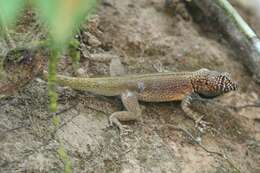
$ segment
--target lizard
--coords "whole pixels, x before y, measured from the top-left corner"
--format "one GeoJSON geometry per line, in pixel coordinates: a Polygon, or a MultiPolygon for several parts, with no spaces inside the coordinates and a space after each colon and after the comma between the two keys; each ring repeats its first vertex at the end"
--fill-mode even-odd
{"type": "MultiPolygon", "coordinates": [[[[191,72],[166,72],[150,74],[131,75],[97,78],[82,78],[57,75],[57,83],[64,86],[68,86],[74,89],[79,90],[93,92],[91,93],[107,96],[120,96],[126,111],[120,111],[112,113],[109,119],[111,123],[115,124],[121,130],[125,129],[121,122],[122,121],[138,120],[141,115],[141,110],[138,101],[153,102],[158,102],[181,101],[181,106],[186,115],[195,121],[196,125],[206,123],[202,121],[203,116],[200,115],[192,110],[189,106],[195,96],[203,98],[213,98],[228,92],[236,90],[238,86],[237,82],[232,79],[229,73],[210,70],[203,68],[199,70],[191,72]]],[[[1,79],[0,88],[0,94],[5,94],[9,95],[26,84],[41,73],[46,62],[43,57],[47,54],[48,51],[41,51],[41,49],[32,49],[31,52],[25,49],[15,49],[9,52],[4,60],[3,67],[6,74],[6,80],[1,79]]],[[[42,76],[46,81],[48,73],[44,71],[42,76]]]]}
{"type": "MultiPolygon", "coordinates": [[[[192,119],[197,125],[201,124],[205,125],[206,122],[202,121],[203,116],[200,115],[192,110],[189,106],[192,102],[194,96],[198,96],[200,98],[213,98],[238,89],[238,83],[232,79],[230,74],[226,72],[220,72],[203,68],[196,71],[188,72],[168,72],[149,74],[131,75],[112,77],[89,78],[69,77],[70,76],[57,75],[57,83],[63,86],[67,86],[77,90],[86,91],[99,95],[108,96],[120,96],[123,104],[126,110],[115,112],[111,114],[109,120],[111,124],[115,124],[121,132],[126,127],[120,123],[123,121],[127,121],[138,120],[141,115],[141,111],[139,101],[150,102],[160,102],[181,101],[181,107],[188,117],[192,119]]],[[[48,73],[44,71],[44,79],[47,79],[48,73]]]]}

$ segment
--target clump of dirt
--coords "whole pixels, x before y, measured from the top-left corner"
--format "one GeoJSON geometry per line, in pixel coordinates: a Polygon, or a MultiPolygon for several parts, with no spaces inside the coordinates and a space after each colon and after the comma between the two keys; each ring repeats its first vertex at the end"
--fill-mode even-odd
{"type": "MultiPolygon", "coordinates": [[[[81,31],[78,35],[81,47],[80,73],[90,76],[108,76],[109,66],[107,62],[94,61],[91,57],[95,57],[99,54],[118,57],[127,70],[129,74],[137,74],[161,71],[191,71],[206,68],[230,72],[235,79],[239,81],[240,89],[236,92],[228,94],[210,101],[196,101],[193,106],[196,111],[205,116],[205,120],[211,123],[208,129],[201,129],[195,128],[193,122],[185,116],[178,103],[142,103],[142,121],[127,124],[132,132],[120,136],[117,129],[113,127],[108,127],[108,116],[114,111],[124,109],[119,99],[92,95],[88,93],[73,91],[64,87],[59,88],[59,110],[65,110],[56,115],[60,121],[58,127],[53,126],[53,116],[48,113],[47,83],[39,79],[35,80],[22,91],[11,97],[0,100],[0,137],[0,172],[15,172],[19,171],[36,172],[59,172],[63,170],[65,164],[56,152],[60,147],[65,149],[74,172],[219,172],[256,172],[260,171],[259,156],[260,127],[259,122],[260,108],[254,105],[259,101],[260,87],[255,84],[250,75],[239,61],[237,61],[236,55],[220,33],[213,33],[196,23],[183,2],[176,0],[171,7],[165,8],[163,2],[158,0],[127,0],[123,1],[111,0],[104,0],[97,11],[87,23],[83,24],[81,31]],[[203,147],[215,152],[222,153],[225,157],[205,151],[203,147]],[[172,128],[168,125],[173,125],[180,129],[172,128]],[[195,141],[200,141],[200,145],[195,141]]],[[[59,67],[59,73],[75,75],[69,55],[65,55],[61,60],[59,67]]]]}

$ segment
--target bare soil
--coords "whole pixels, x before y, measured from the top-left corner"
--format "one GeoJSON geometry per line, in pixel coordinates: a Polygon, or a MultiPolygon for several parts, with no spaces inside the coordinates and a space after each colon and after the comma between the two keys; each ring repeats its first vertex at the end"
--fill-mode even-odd
{"type": "MultiPolygon", "coordinates": [[[[23,90],[10,97],[0,99],[0,172],[64,172],[64,165],[71,165],[73,172],[105,173],[107,172],[124,173],[201,173],[205,172],[224,173],[232,172],[255,173],[260,172],[260,107],[254,106],[259,102],[260,86],[255,83],[246,69],[237,58],[236,52],[232,50],[222,33],[214,32],[209,23],[197,22],[196,16],[188,11],[184,3],[176,0],[171,7],[165,9],[163,1],[157,0],[104,0],[99,7],[96,14],[92,16],[88,23],[84,23],[79,34],[82,51],[80,67],[78,71],[73,70],[72,63],[67,54],[62,57],[59,66],[59,72],[67,75],[102,76],[109,76],[109,63],[91,60],[91,55],[113,56],[118,57],[126,69],[128,74],[138,74],[162,71],[191,71],[206,68],[229,72],[238,81],[240,86],[238,91],[220,97],[207,102],[197,100],[192,107],[202,115],[206,115],[205,120],[213,124],[209,129],[202,131],[195,128],[193,122],[185,116],[180,107],[180,103],[142,103],[142,122],[126,123],[132,131],[122,136],[115,127],[108,127],[108,117],[114,111],[124,109],[118,97],[107,98],[73,90],[63,87],[58,87],[59,99],[59,110],[66,110],[59,113],[60,123],[58,127],[54,125],[52,116],[48,111],[47,83],[39,79],[34,80],[23,90]],[[171,128],[169,124],[185,129],[195,138],[193,139],[185,132],[171,128]],[[65,150],[68,157],[63,157],[58,154],[59,149],[65,150]],[[222,156],[205,151],[202,147],[215,152],[222,153],[222,156]],[[201,145],[197,144],[194,139],[199,140],[201,145]]],[[[35,17],[31,12],[26,12],[22,18],[13,34],[17,40],[29,40],[42,35],[35,31],[36,24],[35,17]],[[31,32],[35,34],[26,38],[20,36],[31,32]]],[[[244,10],[240,9],[250,21],[255,21],[244,10]]],[[[7,46],[1,42],[3,49],[7,46]]],[[[260,24],[254,23],[258,29],[260,24]]]]}

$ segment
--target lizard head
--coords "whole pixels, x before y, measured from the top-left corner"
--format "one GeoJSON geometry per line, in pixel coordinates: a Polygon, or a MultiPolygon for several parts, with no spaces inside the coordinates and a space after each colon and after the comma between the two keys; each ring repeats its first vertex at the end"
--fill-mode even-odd
{"type": "Polygon", "coordinates": [[[192,80],[193,87],[194,91],[203,97],[215,97],[231,91],[237,90],[238,86],[237,82],[232,79],[230,74],[225,72],[212,71],[204,68],[199,70],[198,70],[192,80]]]}

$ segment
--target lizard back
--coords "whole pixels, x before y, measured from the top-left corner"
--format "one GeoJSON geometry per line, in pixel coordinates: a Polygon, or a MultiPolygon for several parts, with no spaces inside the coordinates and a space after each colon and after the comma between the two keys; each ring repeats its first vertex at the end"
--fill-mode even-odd
{"type": "Polygon", "coordinates": [[[193,90],[192,85],[190,79],[193,73],[191,72],[171,72],[167,73],[161,73],[138,75],[133,75],[118,77],[91,78],[78,78],[70,77],[59,75],[57,77],[57,82],[61,85],[68,86],[74,89],[91,92],[96,94],[108,96],[112,96],[121,95],[124,91],[128,90],[137,93],[139,100],[146,101],[150,101],[157,102],[177,100],[182,100],[185,95],[193,90]]]}

